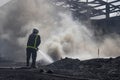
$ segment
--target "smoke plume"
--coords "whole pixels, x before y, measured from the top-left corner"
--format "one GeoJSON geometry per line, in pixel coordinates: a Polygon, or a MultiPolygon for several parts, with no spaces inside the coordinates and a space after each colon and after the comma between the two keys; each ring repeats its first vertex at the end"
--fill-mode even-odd
{"type": "MultiPolygon", "coordinates": [[[[86,26],[77,21],[73,20],[72,15],[71,17],[70,11],[67,11],[60,9],[52,4],[50,0],[11,0],[10,2],[2,7],[1,7],[3,11],[1,14],[2,14],[1,18],[0,19],[0,46],[1,44],[0,51],[0,56],[6,59],[12,60],[15,61],[25,61],[25,50],[28,36],[31,32],[31,31],[34,27],[39,28],[42,41],[40,48],[42,51],[46,53],[54,59],[52,60],[57,60],[62,58],[65,57],[69,57],[83,59],[96,58],[98,55],[98,47],[100,51],[100,57],[111,57],[119,56],[120,50],[119,51],[120,45],[120,37],[116,34],[103,37],[101,37],[101,43],[100,41],[96,41],[94,35],[94,31],[90,29],[86,26]],[[2,13],[6,13],[4,14],[3,14],[2,13]]],[[[38,60],[42,58],[38,53],[38,60]]]]}

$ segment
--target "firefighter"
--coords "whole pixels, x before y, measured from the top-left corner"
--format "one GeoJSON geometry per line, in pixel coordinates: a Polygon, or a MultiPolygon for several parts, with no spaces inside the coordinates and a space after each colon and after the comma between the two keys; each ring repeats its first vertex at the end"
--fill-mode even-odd
{"type": "Polygon", "coordinates": [[[40,35],[38,35],[39,31],[37,29],[33,29],[32,35],[31,33],[28,39],[26,51],[27,60],[26,61],[26,66],[29,67],[30,65],[29,61],[30,62],[31,55],[32,57],[32,61],[31,68],[36,68],[36,60],[38,48],[39,44],[40,46],[41,40],[40,35]]]}

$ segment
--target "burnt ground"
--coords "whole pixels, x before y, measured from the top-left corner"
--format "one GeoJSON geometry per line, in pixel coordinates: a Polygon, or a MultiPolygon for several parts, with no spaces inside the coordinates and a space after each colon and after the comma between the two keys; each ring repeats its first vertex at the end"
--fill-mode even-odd
{"type": "Polygon", "coordinates": [[[101,59],[103,58],[97,59],[93,59],[89,60],[81,61],[77,59],[73,59],[69,58],[62,59],[51,64],[44,66],[38,66],[40,67],[36,69],[32,69],[24,67],[14,67],[4,68],[6,67],[0,68],[0,80],[120,80],[120,57],[115,57],[117,58],[101,59]]]}
{"type": "Polygon", "coordinates": [[[0,69],[0,80],[87,80],[89,79],[85,79],[73,77],[64,75],[57,74],[51,73],[44,73],[46,72],[42,73],[37,69],[14,69],[10,68],[8,69],[0,69]]]}
{"type": "Polygon", "coordinates": [[[105,80],[120,80],[120,57],[115,57],[117,58],[101,59],[103,58],[99,59],[93,59],[89,60],[81,61],[77,59],[73,59],[67,58],[61,60],[47,66],[45,67],[53,70],[55,70],[56,74],[59,74],[72,76],[82,78],[92,79],[105,80]]]}

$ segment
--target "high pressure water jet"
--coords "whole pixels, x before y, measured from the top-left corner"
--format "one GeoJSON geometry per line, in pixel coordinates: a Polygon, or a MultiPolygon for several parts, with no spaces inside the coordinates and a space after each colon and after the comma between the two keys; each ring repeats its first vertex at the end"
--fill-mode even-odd
{"type": "Polygon", "coordinates": [[[53,63],[54,62],[52,58],[45,53],[44,53],[40,50],[38,50],[38,54],[39,52],[49,63],[53,63]]]}

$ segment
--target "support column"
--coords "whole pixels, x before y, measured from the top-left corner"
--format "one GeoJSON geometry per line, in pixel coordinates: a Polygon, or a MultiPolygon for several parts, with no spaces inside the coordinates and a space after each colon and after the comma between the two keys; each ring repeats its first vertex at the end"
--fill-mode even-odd
{"type": "Polygon", "coordinates": [[[109,19],[110,17],[110,5],[108,4],[106,4],[106,19],[109,19]]]}
{"type": "Polygon", "coordinates": [[[107,31],[105,32],[109,33],[110,31],[109,27],[110,23],[109,24],[110,14],[110,6],[107,2],[106,7],[106,25],[107,31]]]}

